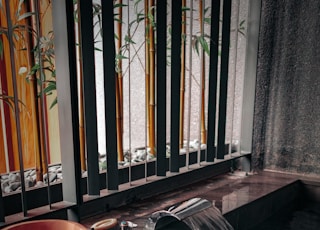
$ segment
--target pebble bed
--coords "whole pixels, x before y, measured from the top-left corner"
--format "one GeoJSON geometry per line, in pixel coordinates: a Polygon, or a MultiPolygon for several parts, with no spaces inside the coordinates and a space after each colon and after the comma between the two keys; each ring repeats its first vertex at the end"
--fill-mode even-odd
{"type": "MultiPolygon", "coordinates": [[[[59,163],[58,165],[51,165],[47,168],[49,173],[44,174],[43,181],[36,181],[36,169],[29,169],[24,172],[25,187],[28,188],[35,187],[39,187],[47,185],[49,180],[49,183],[53,183],[61,181],[63,178],[62,167],[59,163]]],[[[135,149],[130,155],[130,151],[126,151],[124,155],[124,161],[119,161],[119,167],[125,167],[131,164],[142,162],[146,160],[149,161],[154,159],[155,157],[150,153],[150,149],[147,149],[147,154],[144,147],[139,149],[135,149]]],[[[21,175],[19,171],[17,172],[11,172],[6,174],[2,174],[0,179],[1,183],[1,188],[3,193],[9,193],[21,190],[21,175]]],[[[100,171],[106,170],[106,154],[99,153],[99,165],[100,171]]],[[[199,148],[199,141],[195,140],[190,142],[189,147],[191,152],[199,148]]],[[[182,154],[186,153],[187,142],[184,143],[184,148],[181,149],[180,152],[182,154]]],[[[166,154],[168,158],[170,155],[170,147],[168,144],[166,154]]],[[[200,148],[205,149],[207,145],[201,144],[200,148]]],[[[87,173],[86,171],[83,171],[83,177],[86,177],[87,173]]]]}

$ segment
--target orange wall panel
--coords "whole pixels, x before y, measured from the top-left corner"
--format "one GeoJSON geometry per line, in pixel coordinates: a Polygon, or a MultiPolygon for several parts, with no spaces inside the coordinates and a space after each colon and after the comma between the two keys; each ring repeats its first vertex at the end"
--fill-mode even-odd
{"type": "MultiPolygon", "coordinates": [[[[29,57],[27,51],[23,50],[23,48],[27,47],[28,41],[28,36],[27,32],[20,31],[20,35],[23,35],[19,41],[14,40],[14,58],[15,70],[12,70],[10,59],[10,49],[8,39],[3,39],[4,49],[4,59],[6,71],[7,81],[8,95],[14,95],[12,75],[12,72],[15,71],[18,91],[18,99],[22,102],[14,111],[10,111],[10,121],[5,121],[11,123],[11,129],[13,148],[14,169],[10,170],[19,170],[19,159],[18,146],[16,122],[14,113],[19,113],[20,119],[22,150],[23,160],[25,168],[35,167],[35,153],[38,152],[38,145],[37,140],[34,133],[38,131],[34,129],[34,115],[35,117],[34,104],[36,99],[31,86],[26,80],[25,75],[19,75],[19,69],[26,66],[29,70],[29,57]]],[[[14,16],[19,2],[20,1],[10,1],[11,16],[13,25],[21,24],[26,25],[26,20],[17,22],[14,16]]],[[[6,26],[6,19],[2,13],[1,18],[2,26],[6,26]]]]}

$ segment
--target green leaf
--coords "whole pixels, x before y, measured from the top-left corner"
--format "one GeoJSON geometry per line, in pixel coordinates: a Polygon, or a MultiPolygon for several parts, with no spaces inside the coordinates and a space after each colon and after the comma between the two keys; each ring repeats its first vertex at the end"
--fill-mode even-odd
{"type": "Polygon", "coordinates": [[[55,98],[51,104],[49,109],[52,109],[57,103],[57,97],[55,97],[55,98]]]}
{"type": "Polygon", "coordinates": [[[182,7],[182,11],[190,11],[190,8],[188,7],[182,7]]]}
{"type": "Polygon", "coordinates": [[[199,55],[199,49],[198,45],[199,45],[198,37],[194,35],[191,37],[193,37],[192,42],[192,46],[195,50],[198,55],[199,55]]]}
{"type": "Polygon", "coordinates": [[[33,66],[32,67],[29,73],[29,75],[33,75],[34,74],[40,69],[40,65],[38,63],[33,66]]]}
{"type": "Polygon", "coordinates": [[[145,15],[141,13],[138,13],[137,15],[136,22],[139,23],[145,19],[145,15]]]}
{"type": "Polygon", "coordinates": [[[125,39],[125,41],[131,44],[136,44],[131,38],[131,36],[130,38],[127,34],[124,39],[125,39]]]}
{"type": "Polygon", "coordinates": [[[102,51],[102,49],[95,47],[94,46],[94,50],[99,51],[103,52],[102,51]]]}
{"type": "Polygon", "coordinates": [[[200,38],[199,36],[199,41],[203,50],[209,55],[210,50],[209,52],[209,46],[205,38],[201,36],[200,38]]]}
{"type": "Polygon", "coordinates": [[[124,7],[128,6],[126,4],[122,4],[118,3],[119,4],[115,4],[114,7],[115,8],[124,7]]]}
{"type": "Polygon", "coordinates": [[[50,81],[48,85],[44,88],[43,93],[44,93],[47,95],[53,94],[51,93],[56,90],[56,83],[54,81],[50,81]]]}
{"type": "Polygon", "coordinates": [[[204,10],[204,14],[205,16],[207,12],[209,12],[210,7],[206,7],[204,10]]]}
{"type": "Polygon", "coordinates": [[[116,60],[128,59],[129,58],[121,54],[117,54],[116,56],[116,60]]]}
{"type": "Polygon", "coordinates": [[[211,18],[204,18],[204,21],[205,23],[210,25],[211,23],[211,18]]]}

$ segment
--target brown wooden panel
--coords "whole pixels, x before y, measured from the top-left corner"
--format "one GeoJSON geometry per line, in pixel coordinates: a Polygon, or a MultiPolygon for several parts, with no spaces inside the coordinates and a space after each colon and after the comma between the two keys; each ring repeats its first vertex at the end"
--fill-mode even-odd
{"type": "MultiPolygon", "coordinates": [[[[35,114],[34,107],[35,99],[32,87],[26,80],[26,74],[19,75],[19,69],[26,66],[29,70],[29,55],[27,51],[23,51],[23,48],[28,47],[28,36],[27,32],[20,31],[20,37],[19,41],[14,40],[15,42],[15,51],[14,55],[16,76],[17,76],[18,97],[22,103],[18,106],[20,107],[14,111],[19,112],[20,118],[21,133],[23,158],[25,168],[35,167],[35,154],[38,148],[37,139],[35,133],[36,131],[34,127],[34,118],[35,114]]],[[[17,145],[17,133],[14,112],[10,111],[10,121],[5,121],[11,123],[11,128],[13,147],[13,152],[14,168],[10,170],[19,170],[19,157],[17,145]]],[[[12,79],[12,70],[10,60],[10,53],[8,40],[4,39],[4,56],[7,75],[7,86],[9,95],[14,95],[12,79]]],[[[27,20],[18,21],[12,16],[14,15],[18,6],[18,1],[10,1],[10,6],[13,25],[21,24],[25,25],[27,20]]],[[[7,26],[5,19],[2,15],[1,21],[3,26],[7,26]]]]}

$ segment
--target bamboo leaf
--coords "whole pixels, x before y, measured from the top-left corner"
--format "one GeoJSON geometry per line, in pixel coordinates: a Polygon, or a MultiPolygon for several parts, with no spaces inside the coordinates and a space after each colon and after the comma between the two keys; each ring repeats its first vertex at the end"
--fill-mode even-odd
{"type": "Polygon", "coordinates": [[[129,58],[121,54],[117,54],[116,57],[117,60],[127,59],[129,58]]]}
{"type": "Polygon", "coordinates": [[[94,50],[102,52],[103,50],[97,47],[94,47],[94,50]]]}
{"type": "MultiPolygon", "coordinates": [[[[14,96],[11,96],[0,94],[0,100],[2,100],[4,102],[14,111],[14,98],[15,100],[14,96]]],[[[20,103],[24,106],[26,106],[22,101],[18,99],[19,104],[20,103]]]]}
{"type": "Polygon", "coordinates": [[[23,14],[18,17],[18,21],[20,21],[33,15],[35,15],[35,12],[27,12],[23,14]]]}
{"type": "Polygon", "coordinates": [[[137,15],[136,22],[139,23],[145,19],[145,15],[141,13],[138,13],[137,15]]]}
{"type": "Polygon", "coordinates": [[[209,55],[210,50],[209,52],[209,46],[206,40],[202,35],[200,38],[199,36],[199,41],[201,45],[203,50],[209,55]]]}
{"type": "Polygon", "coordinates": [[[119,4],[115,4],[114,7],[115,8],[124,7],[128,6],[126,4],[122,4],[118,3],[119,4]]]}
{"type": "Polygon", "coordinates": [[[56,85],[55,81],[54,84],[52,80],[50,83],[49,81],[49,84],[44,88],[43,93],[44,93],[47,95],[53,94],[51,93],[56,90],[56,85]]]}
{"type": "Polygon", "coordinates": [[[205,16],[207,12],[209,12],[210,7],[208,7],[204,9],[204,14],[205,16]]]}
{"type": "Polygon", "coordinates": [[[34,67],[33,65],[30,71],[29,75],[32,75],[36,73],[40,68],[40,66],[38,62],[36,65],[35,63],[34,67]]]}
{"type": "Polygon", "coordinates": [[[131,44],[136,44],[131,38],[130,36],[126,35],[124,39],[125,39],[125,41],[131,44]]]}
{"type": "Polygon", "coordinates": [[[190,11],[190,8],[185,6],[181,8],[183,13],[184,10],[185,11],[190,11]]]}
{"type": "Polygon", "coordinates": [[[51,104],[49,109],[52,109],[57,103],[57,97],[55,97],[55,98],[51,104]]]}
{"type": "Polygon", "coordinates": [[[192,46],[195,50],[198,55],[199,55],[199,50],[198,43],[199,45],[198,37],[197,36],[193,36],[192,42],[192,46]]]}
{"type": "Polygon", "coordinates": [[[9,106],[11,110],[12,109],[14,112],[14,108],[12,102],[11,103],[10,99],[6,98],[5,96],[0,94],[0,100],[1,100],[9,106]]]}
{"type": "Polygon", "coordinates": [[[204,18],[204,21],[205,23],[210,25],[211,23],[211,18],[204,18]]]}

